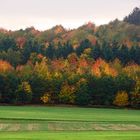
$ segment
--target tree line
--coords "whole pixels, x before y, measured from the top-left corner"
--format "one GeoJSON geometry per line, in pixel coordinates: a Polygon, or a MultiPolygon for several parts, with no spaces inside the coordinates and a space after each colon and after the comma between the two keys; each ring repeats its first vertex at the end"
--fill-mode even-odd
{"type": "Polygon", "coordinates": [[[136,64],[130,64],[124,67],[118,59],[117,59],[109,63],[104,60],[100,58],[96,60],[86,57],[88,56],[83,55],[79,57],[74,53],[71,53],[67,59],[55,59],[53,60],[43,57],[41,59],[39,55],[40,62],[36,62],[34,65],[31,60],[26,65],[17,66],[16,69],[6,61],[0,61],[0,103],[19,104],[63,104],[86,105],[104,105],[108,106],[112,105],[121,106],[128,106],[139,107],[140,101],[140,66],[136,64]]]}

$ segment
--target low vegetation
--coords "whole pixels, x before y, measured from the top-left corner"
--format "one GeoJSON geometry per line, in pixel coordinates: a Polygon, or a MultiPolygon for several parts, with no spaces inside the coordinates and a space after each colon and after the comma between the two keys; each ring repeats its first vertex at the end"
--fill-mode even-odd
{"type": "Polygon", "coordinates": [[[93,108],[61,107],[41,107],[33,106],[19,107],[1,106],[0,109],[1,110],[0,117],[0,140],[4,140],[15,139],[13,140],[21,139],[26,140],[24,139],[37,140],[46,140],[44,139],[53,140],[61,140],[66,139],[71,140],[75,139],[76,140],[91,140],[95,139],[100,140],[100,139],[109,140],[113,139],[114,140],[129,140],[131,139],[136,140],[140,140],[140,133],[139,135],[140,127],[140,117],[139,119],[140,111],[136,110],[112,109],[99,109],[93,108]]]}

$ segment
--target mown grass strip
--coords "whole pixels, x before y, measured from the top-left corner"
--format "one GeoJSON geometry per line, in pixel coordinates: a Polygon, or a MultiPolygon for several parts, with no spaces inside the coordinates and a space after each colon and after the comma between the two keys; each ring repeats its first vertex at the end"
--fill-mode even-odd
{"type": "Polygon", "coordinates": [[[29,121],[23,120],[21,121],[17,120],[19,121],[13,120],[15,121],[9,120],[3,120],[5,121],[0,121],[0,131],[89,131],[98,130],[102,131],[111,130],[124,130],[122,131],[133,130],[140,131],[140,123],[120,123],[102,122],[81,122],[57,121],[29,121]]]}

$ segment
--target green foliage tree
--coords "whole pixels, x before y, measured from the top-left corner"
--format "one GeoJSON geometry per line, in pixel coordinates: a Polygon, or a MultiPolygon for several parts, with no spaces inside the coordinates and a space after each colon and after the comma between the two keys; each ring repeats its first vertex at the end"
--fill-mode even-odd
{"type": "Polygon", "coordinates": [[[111,105],[113,101],[113,99],[117,90],[115,86],[115,82],[113,77],[108,76],[105,76],[101,77],[89,77],[88,83],[89,81],[89,87],[90,95],[92,98],[92,104],[97,105],[111,105]]]}
{"type": "Polygon", "coordinates": [[[133,12],[129,14],[129,15],[124,18],[124,21],[130,23],[131,24],[140,25],[140,8],[136,7],[137,8],[134,8],[133,12]]]}
{"type": "Polygon", "coordinates": [[[27,82],[22,82],[18,87],[16,93],[16,103],[22,104],[31,103],[32,97],[32,90],[30,84],[27,82]]]}
{"type": "Polygon", "coordinates": [[[80,43],[80,45],[76,50],[77,55],[81,55],[84,51],[86,49],[91,47],[91,42],[87,39],[83,41],[80,43]]]}
{"type": "Polygon", "coordinates": [[[76,96],[75,100],[76,104],[84,106],[85,105],[91,104],[90,103],[90,98],[88,86],[87,81],[84,79],[80,79],[76,85],[76,96]]]}

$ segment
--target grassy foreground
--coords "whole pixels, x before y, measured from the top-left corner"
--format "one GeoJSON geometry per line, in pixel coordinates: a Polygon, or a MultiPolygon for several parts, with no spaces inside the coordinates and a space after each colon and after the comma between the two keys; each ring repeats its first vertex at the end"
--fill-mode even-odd
{"type": "Polygon", "coordinates": [[[132,132],[134,131],[126,132],[120,132],[110,131],[107,131],[103,132],[36,132],[22,132],[18,133],[14,132],[7,133],[7,132],[0,133],[0,140],[139,140],[140,138],[140,133],[138,132],[132,132]]]}
{"type": "Polygon", "coordinates": [[[106,109],[84,108],[80,108],[72,107],[74,108],[64,107],[43,107],[33,106],[35,107],[27,106],[23,107],[5,106],[0,106],[0,140],[140,140],[140,110],[114,109],[106,109]]]}

